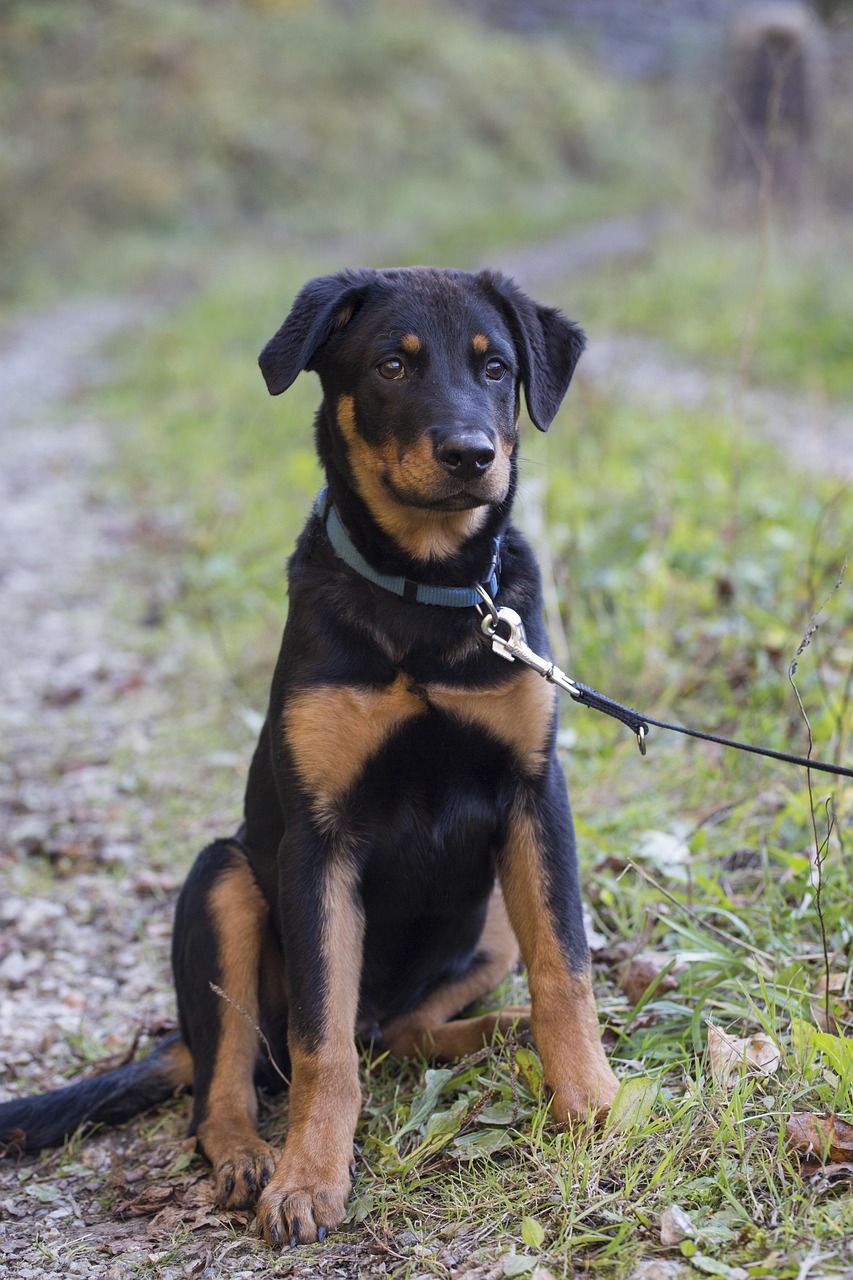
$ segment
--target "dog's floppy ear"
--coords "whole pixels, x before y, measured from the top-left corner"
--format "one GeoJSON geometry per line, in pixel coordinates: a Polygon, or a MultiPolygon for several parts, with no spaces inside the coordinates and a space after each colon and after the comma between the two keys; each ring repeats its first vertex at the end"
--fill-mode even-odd
{"type": "Polygon", "coordinates": [[[582,329],[556,309],[537,304],[519,289],[511,279],[495,272],[482,272],[479,277],[491,299],[503,313],[512,334],[520,364],[522,383],[529,415],[535,426],[543,432],[548,429],[567,391],[575,368],[585,345],[585,336],[582,329]]]}
{"type": "Polygon", "coordinates": [[[319,349],[332,335],[351,321],[377,273],[367,270],[356,270],[314,278],[302,288],[281,327],[265,346],[259,357],[259,365],[270,394],[277,395],[287,390],[302,370],[311,368],[313,359],[319,349]]]}

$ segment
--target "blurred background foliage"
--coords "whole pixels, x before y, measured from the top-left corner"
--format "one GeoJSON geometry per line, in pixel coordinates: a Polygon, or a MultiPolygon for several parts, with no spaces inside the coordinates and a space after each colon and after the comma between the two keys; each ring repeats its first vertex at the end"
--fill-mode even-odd
{"type": "Polygon", "coordinates": [[[203,239],[269,236],[335,243],[397,259],[416,246],[440,256],[459,246],[493,247],[628,209],[684,199],[696,174],[696,140],[673,115],[671,98],[606,73],[550,35],[526,41],[449,7],[383,0],[348,5],[294,0],[172,0],[8,0],[0,14],[0,234],[4,248],[0,289],[7,295],[45,280],[97,278],[105,242],[120,235],[128,262],[138,255],[186,254],[203,239]]]}

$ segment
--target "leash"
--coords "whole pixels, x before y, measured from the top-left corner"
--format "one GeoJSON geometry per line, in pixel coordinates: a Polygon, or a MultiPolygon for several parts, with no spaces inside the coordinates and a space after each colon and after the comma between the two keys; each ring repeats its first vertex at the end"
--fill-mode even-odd
{"type": "Polygon", "coordinates": [[[574,701],[615,718],[630,728],[636,735],[640,754],[646,756],[648,730],[651,726],[813,770],[853,778],[853,769],[763,747],[759,747],[653,718],[623,704],[569,677],[552,661],[539,655],[527,644],[522,620],[517,612],[507,607],[498,607],[483,586],[476,586],[481,602],[476,606],[482,617],[481,628],[484,634],[491,639],[493,652],[508,661],[520,661],[569,694],[574,701]]]}

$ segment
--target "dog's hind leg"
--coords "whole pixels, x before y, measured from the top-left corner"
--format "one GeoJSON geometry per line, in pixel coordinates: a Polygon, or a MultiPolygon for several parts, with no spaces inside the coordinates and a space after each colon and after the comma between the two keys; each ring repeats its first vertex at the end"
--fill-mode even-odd
{"type": "Polygon", "coordinates": [[[192,1053],[195,1067],[193,1129],[214,1169],[218,1202],[234,1207],[251,1207],[272,1175],[278,1154],[258,1136],[255,1077],[261,1048],[257,1028],[261,1020],[259,989],[260,964],[268,929],[268,907],[251,870],[244,850],[234,841],[218,841],[200,854],[182,891],[176,914],[173,961],[182,1031],[192,1053]],[[212,991],[214,983],[224,995],[212,991]]]}
{"type": "Polygon", "coordinates": [[[508,918],[500,888],[496,887],[492,895],[474,961],[467,973],[432,993],[423,1003],[409,1013],[382,1026],[382,1044],[396,1057],[408,1057],[423,1054],[439,1060],[458,1059],[476,1051],[492,1040],[496,1030],[505,1034],[512,1026],[526,1034],[529,1029],[530,1009],[514,1008],[469,1018],[459,1018],[455,1016],[468,1005],[490,991],[512,970],[519,958],[519,947],[508,918]]]}

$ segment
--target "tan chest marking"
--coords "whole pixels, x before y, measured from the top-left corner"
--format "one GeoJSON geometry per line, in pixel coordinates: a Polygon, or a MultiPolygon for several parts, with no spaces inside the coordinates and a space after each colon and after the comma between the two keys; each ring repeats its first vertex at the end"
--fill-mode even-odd
{"type": "Polygon", "coordinates": [[[422,695],[414,691],[408,679],[400,675],[391,684],[380,689],[325,685],[300,692],[290,699],[284,713],[284,735],[300,777],[316,798],[316,806],[323,810],[341,799],[360,776],[366,764],[404,722],[428,710],[422,695]]]}
{"type": "Polygon", "coordinates": [[[556,689],[534,671],[526,669],[501,687],[470,689],[430,684],[426,691],[430,704],[463,721],[480,727],[511,748],[526,771],[534,776],[542,772],[546,762],[545,745],[549,736],[556,698],[556,689]]]}

